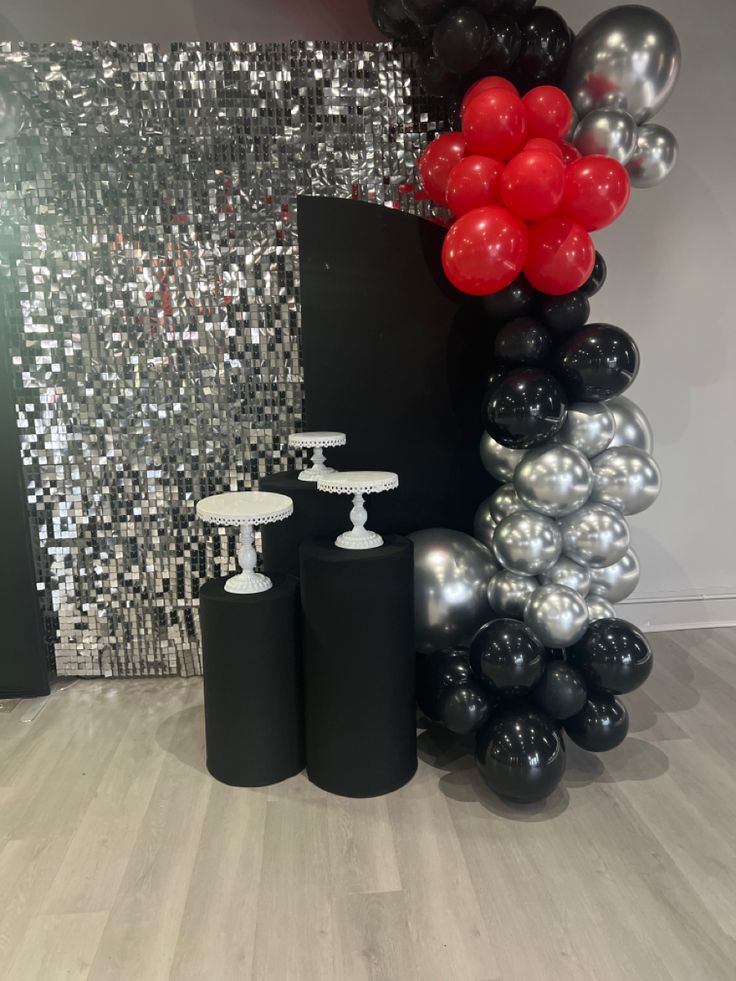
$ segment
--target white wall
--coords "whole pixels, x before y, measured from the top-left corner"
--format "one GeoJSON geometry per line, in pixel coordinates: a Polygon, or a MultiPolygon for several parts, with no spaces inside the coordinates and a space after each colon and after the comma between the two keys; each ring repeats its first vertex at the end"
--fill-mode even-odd
{"type": "MultiPolygon", "coordinates": [[[[647,411],[655,429],[657,458],[665,478],[662,496],[654,508],[631,520],[643,571],[640,589],[620,612],[648,626],[736,622],[736,522],[734,518],[736,391],[735,353],[736,343],[736,60],[732,51],[736,30],[736,0],[656,0],[656,7],[673,21],[683,45],[683,69],[674,95],[656,119],[674,130],[681,145],[681,160],[671,177],[658,188],[634,192],[628,210],[616,225],[595,236],[609,268],[609,281],[593,303],[593,318],[618,324],[632,332],[641,347],[643,369],[629,394],[647,411]]],[[[283,40],[288,38],[369,39],[377,36],[368,19],[365,0],[334,0],[320,4],[211,0],[131,0],[114,4],[98,0],[4,0],[0,21],[0,36],[35,40],[114,37],[122,40],[215,39],[283,40]]],[[[575,28],[611,4],[606,0],[549,0],[575,28]]]]}

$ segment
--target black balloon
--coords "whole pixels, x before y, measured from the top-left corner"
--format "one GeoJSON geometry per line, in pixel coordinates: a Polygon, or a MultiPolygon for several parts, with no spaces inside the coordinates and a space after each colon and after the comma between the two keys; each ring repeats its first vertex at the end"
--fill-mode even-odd
{"type": "Polygon", "coordinates": [[[416,676],[417,702],[423,713],[433,721],[440,721],[440,698],[447,687],[458,685],[462,685],[472,681],[473,677],[468,658],[468,650],[461,648],[447,650],[417,655],[416,676]]]}
{"type": "Polygon", "coordinates": [[[588,299],[581,290],[557,296],[545,296],[539,308],[539,317],[542,322],[555,337],[563,336],[572,330],[582,327],[587,321],[590,315],[590,304],[588,299]]]}
{"type": "Polygon", "coordinates": [[[524,694],[540,680],[544,669],[544,648],[529,628],[520,621],[508,618],[500,618],[491,621],[480,628],[472,640],[470,650],[470,664],[475,676],[493,691],[499,691],[505,694],[524,694]]]}
{"type": "Polygon", "coordinates": [[[483,297],[482,304],[487,315],[492,318],[506,320],[527,315],[533,310],[537,294],[522,274],[511,285],[500,291],[483,297]]]}
{"type": "Polygon", "coordinates": [[[620,395],[634,380],[639,368],[639,353],[636,343],[625,331],[614,325],[593,323],[573,332],[563,338],[555,354],[554,365],[555,371],[565,390],[570,401],[600,401],[620,395]]]}
{"type": "Polygon", "coordinates": [[[485,19],[479,11],[470,6],[460,6],[446,14],[439,22],[435,28],[433,36],[433,47],[435,55],[448,71],[460,74],[469,72],[476,68],[483,58],[490,39],[490,33],[485,19]]]}
{"type": "Polygon", "coordinates": [[[524,90],[559,79],[566,66],[571,46],[569,29],[563,18],[554,10],[544,7],[536,7],[522,27],[521,51],[514,67],[519,86],[524,90]]]}
{"type": "Polygon", "coordinates": [[[407,16],[401,0],[370,0],[369,8],[371,17],[378,30],[386,36],[395,40],[418,41],[420,37],[416,24],[407,16]]]}
{"type": "Polygon", "coordinates": [[[512,369],[488,389],[484,400],[483,417],[488,434],[507,448],[526,449],[549,441],[561,428],[565,420],[567,409],[565,394],[556,378],[548,372],[533,367],[512,369]]]}
{"type": "Polygon", "coordinates": [[[633,691],[644,683],[650,675],[653,665],[653,655],[650,645],[641,631],[628,621],[617,618],[603,618],[593,622],[581,640],[569,648],[568,655],[570,660],[585,676],[591,688],[617,695],[633,691]]]}
{"type": "Polygon", "coordinates": [[[478,730],[487,722],[491,711],[489,696],[481,685],[474,681],[469,681],[462,685],[455,685],[445,688],[440,699],[440,717],[445,726],[451,731],[458,734],[465,734],[478,730]]]}
{"type": "Polygon", "coordinates": [[[494,354],[500,363],[512,366],[539,366],[547,362],[552,350],[552,341],[549,333],[543,325],[529,317],[513,319],[498,330],[494,344],[494,354]]]}
{"type": "Polygon", "coordinates": [[[591,297],[597,293],[605,283],[607,272],[606,264],[601,254],[596,251],[593,271],[587,281],[580,287],[580,291],[588,297],[591,297]]]}
{"type": "Polygon", "coordinates": [[[601,693],[591,694],[581,711],[564,722],[564,730],[574,742],[582,748],[592,752],[601,752],[616,748],[624,739],[629,729],[629,717],[625,706],[612,695],[601,693]]]}
{"type": "Polygon", "coordinates": [[[485,385],[486,389],[490,388],[493,385],[502,377],[505,372],[496,370],[491,370],[485,377],[485,385]]]}
{"type": "Polygon", "coordinates": [[[432,96],[451,98],[457,97],[461,86],[461,81],[458,76],[447,71],[433,53],[422,58],[418,66],[418,75],[421,86],[426,93],[432,96]]]}
{"type": "Polygon", "coordinates": [[[518,56],[521,46],[521,31],[515,20],[506,13],[501,12],[488,18],[487,23],[489,37],[482,60],[477,69],[485,74],[495,74],[506,71],[518,56]]]}
{"type": "Polygon", "coordinates": [[[401,4],[405,12],[406,16],[420,26],[427,25],[434,25],[445,14],[452,4],[452,0],[401,0],[401,4]]]}
{"type": "Polygon", "coordinates": [[[508,14],[516,19],[527,16],[534,7],[536,0],[468,0],[469,4],[475,7],[488,18],[500,12],[508,14]]]}
{"type": "Polygon", "coordinates": [[[583,677],[578,670],[561,660],[553,660],[547,664],[543,677],[533,692],[533,698],[543,711],[553,719],[564,720],[580,712],[587,699],[587,688],[583,677]]]}
{"type": "Polygon", "coordinates": [[[538,712],[520,709],[509,709],[491,718],[490,722],[479,732],[476,741],[476,762],[487,785],[500,796],[523,802],[539,801],[546,797],[558,786],[565,770],[565,752],[560,734],[554,725],[538,712]]]}

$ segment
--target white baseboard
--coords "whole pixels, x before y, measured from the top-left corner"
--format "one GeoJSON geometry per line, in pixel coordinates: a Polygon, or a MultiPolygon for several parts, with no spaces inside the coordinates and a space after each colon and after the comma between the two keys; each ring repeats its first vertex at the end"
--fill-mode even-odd
{"type": "Polygon", "coordinates": [[[616,606],[617,611],[622,617],[631,621],[647,632],[674,630],[701,629],[711,627],[729,627],[736,626],[736,594],[700,593],[689,596],[634,596],[616,606]]]}

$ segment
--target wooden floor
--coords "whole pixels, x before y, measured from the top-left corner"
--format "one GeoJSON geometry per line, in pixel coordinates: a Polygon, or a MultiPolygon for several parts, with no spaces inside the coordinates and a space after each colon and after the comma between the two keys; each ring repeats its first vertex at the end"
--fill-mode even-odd
{"type": "Polygon", "coordinates": [[[600,758],[569,747],[565,784],[543,805],[511,807],[486,790],[462,746],[434,730],[420,734],[420,768],[412,783],[389,797],[359,801],[333,797],[311,786],[303,775],[266,790],[238,790],[215,783],[204,771],[201,680],[81,681],[57,688],[48,699],[0,703],[0,977],[12,979],[198,979],[468,981],[495,979],[736,979],[736,629],[654,634],[656,669],[645,689],[628,697],[633,730],[621,748],[600,758]]]}

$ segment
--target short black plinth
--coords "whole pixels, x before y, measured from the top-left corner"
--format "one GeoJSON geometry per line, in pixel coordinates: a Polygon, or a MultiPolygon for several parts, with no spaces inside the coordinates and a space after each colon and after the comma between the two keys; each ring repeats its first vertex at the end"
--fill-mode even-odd
{"type": "Polygon", "coordinates": [[[339,549],[329,539],[304,543],[300,548],[304,654],[307,769],[309,779],[323,789],[347,797],[369,797],[388,793],[409,781],[417,768],[413,626],[413,545],[408,539],[391,535],[379,548],[356,551],[339,549]]]}
{"type": "Polygon", "coordinates": [[[345,526],[347,510],[345,501],[338,496],[318,491],[316,481],[300,480],[296,472],[281,472],[260,479],[259,486],[261,490],[288,495],[293,500],[294,510],[288,521],[264,525],[262,531],[263,572],[268,575],[283,574],[299,576],[299,547],[302,542],[325,536],[334,538],[345,526]]]}
{"type": "Polygon", "coordinates": [[[245,595],[225,592],[225,578],[207,581],[200,591],[200,616],[203,658],[206,755],[208,771],[219,780],[232,786],[251,787],[273,784],[300,772],[305,765],[300,637],[299,586],[294,576],[275,577],[273,587],[265,592],[245,595]]]}

